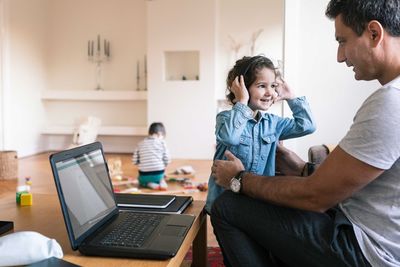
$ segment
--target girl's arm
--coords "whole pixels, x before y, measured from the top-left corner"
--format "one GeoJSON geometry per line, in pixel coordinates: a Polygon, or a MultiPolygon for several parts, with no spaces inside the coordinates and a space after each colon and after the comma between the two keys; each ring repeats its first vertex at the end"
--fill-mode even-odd
{"type": "Polygon", "coordinates": [[[298,137],[313,133],[316,129],[315,122],[312,115],[311,110],[307,101],[305,97],[296,97],[289,85],[281,78],[277,80],[278,84],[277,93],[278,93],[277,100],[286,100],[292,112],[293,119],[289,118],[283,118],[278,124],[279,129],[281,129],[281,133],[280,138],[281,140],[298,137]]]}
{"type": "Polygon", "coordinates": [[[313,133],[316,129],[315,122],[312,115],[309,105],[305,97],[298,97],[293,99],[287,100],[287,102],[291,110],[292,110],[293,118],[283,118],[278,124],[277,128],[281,129],[281,133],[280,138],[281,140],[298,137],[313,133]]]}

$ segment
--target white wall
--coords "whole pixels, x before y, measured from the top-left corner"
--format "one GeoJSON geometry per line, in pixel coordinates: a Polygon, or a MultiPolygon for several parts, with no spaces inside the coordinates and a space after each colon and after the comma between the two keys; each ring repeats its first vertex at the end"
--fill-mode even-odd
{"type": "MultiPolygon", "coordinates": [[[[256,52],[280,57],[279,34],[282,6],[282,2],[270,2],[259,0],[244,1],[244,8],[239,0],[202,1],[190,0],[146,1],[118,0],[118,2],[105,0],[34,0],[0,0],[9,11],[1,20],[6,20],[4,51],[2,93],[1,98],[3,105],[3,148],[18,150],[20,156],[39,152],[46,148],[40,135],[40,128],[47,122],[53,123],[62,118],[64,123],[70,123],[81,114],[95,111],[105,118],[105,124],[117,122],[121,125],[128,124],[141,125],[155,121],[162,121],[167,125],[168,140],[174,158],[210,158],[213,153],[216,99],[222,98],[226,71],[232,61],[227,34],[246,44],[241,51],[241,56],[249,52],[249,41],[252,33],[261,28],[265,29],[257,43],[256,52]],[[94,64],[87,60],[87,39],[96,39],[97,33],[110,40],[112,59],[103,68],[103,85],[106,90],[131,90],[136,88],[136,62],[140,59],[142,76],[144,55],[148,52],[149,82],[149,99],[147,107],[142,103],[134,107],[92,103],[83,107],[73,102],[69,107],[64,103],[41,103],[40,94],[42,89],[61,90],[91,90],[94,86],[94,64]],[[172,81],[166,83],[163,79],[163,51],[200,50],[200,81],[172,81]],[[54,112],[44,114],[43,107],[47,109],[50,104],[61,108],[50,107],[54,112]],[[256,11],[248,9],[257,5],[266,5],[256,11]]],[[[317,131],[312,135],[286,142],[305,158],[309,145],[325,143],[337,143],[346,132],[357,109],[365,98],[378,86],[377,82],[358,82],[354,80],[352,71],[343,64],[336,63],[336,46],[333,22],[328,20],[324,14],[328,0],[285,0],[285,42],[284,53],[286,78],[299,95],[307,95],[317,122],[317,131]]],[[[130,151],[133,138],[109,137],[104,140],[110,144],[117,139],[130,151]]]]}
{"type": "Polygon", "coordinates": [[[149,74],[148,113],[148,122],[160,121],[165,124],[167,133],[167,141],[173,158],[211,159],[214,151],[214,130],[216,106],[215,95],[215,40],[216,2],[212,0],[170,0],[166,1],[148,1],[148,16],[147,20],[148,30],[148,37],[147,42],[148,46],[149,74]],[[164,51],[199,51],[200,59],[200,81],[165,81],[164,56],[164,51]]]}
{"type": "MultiPolygon", "coordinates": [[[[47,43],[48,73],[47,86],[48,90],[81,90],[94,91],[96,84],[96,64],[88,60],[87,51],[88,40],[93,40],[97,48],[97,35],[100,35],[102,50],[104,37],[110,42],[111,59],[101,65],[101,86],[105,91],[120,90],[137,90],[137,65],[139,61],[140,77],[139,88],[143,90],[145,86],[144,65],[146,50],[146,8],[145,1],[120,0],[116,1],[106,0],[51,0],[48,7],[47,43]]],[[[132,102],[82,101],[43,101],[46,112],[46,125],[55,126],[76,126],[85,116],[96,116],[102,120],[102,126],[147,126],[147,107],[145,101],[132,102]]],[[[106,151],[129,152],[133,151],[135,145],[140,138],[134,137],[108,136],[110,137],[99,137],[99,141],[104,141],[104,147],[106,151]]],[[[71,135],[58,136],[46,136],[47,149],[53,150],[65,148],[72,140],[71,135]]]]}
{"type": "Polygon", "coordinates": [[[334,33],[334,23],[324,15],[328,0],[286,0],[285,50],[285,60],[286,76],[292,83],[298,95],[305,95],[309,101],[317,124],[317,131],[312,135],[286,142],[291,147],[305,159],[307,158],[307,150],[311,145],[324,144],[337,144],[347,131],[357,110],[368,95],[379,87],[378,82],[365,82],[355,81],[353,71],[344,64],[337,64],[336,59],[337,44],[334,33]]]}
{"type": "Polygon", "coordinates": [[[42,150],[42,144],[40,140],[40,128],[43,118],[43,112],[40,99],[40,91],[45,87],[46,77],[45,58],[46,9],[48,0],[25,1],[23,0],[9,0],[5,2],[9,12],[6,33],[6,51],[3,65],[5,69],[4,86],[4,116],[4,149],[13,150],[17,150],[20,156],[32,154],[42,150]]]}
{"type": "MultiPolygon", "coordinates": [[[[225,99],[226,89],[226,79],[228,72],[233,66],[236,60],[245,56],[252,56],[251,51],[252,37],[258,30],[263,30],[256,40],[253,55],[263,54],[275,61],[283,59],[284,9],[284,0],[264,1],[266,0],[218,0],[217,53],[216,99],[225,99]],[[232,47],[235,43],[241,45],[237,55],[232,47]]],[[[280,103],[271,107],[271,111],[280,115],[280,103]]]]}
{"type": "Polygon", "coordinates": [[[105,38],[110,41],[111,51],[111,60],[103,64],[102,79],[102,85],[105,90],[136,90],[136,71],[137,61],[140,60],[141,78],[140,88],[144,88],[143,65],[146,49],[146,10],[145,1],[120,0],[116,1],[104,0],[51,0],[49,4],[49,18],[47,27],[48,33],[48,55],[49,60],[48,77],[48,88],[54,90],[90,90],[95,88],[95,64],[88,61],[87,52],[87,43],[89,39],[95,41],[95,48],[98,33],[101,37],[101,41],[105,38]]]}
{"type": "MultiPolygon", "coordinates": [[[[236,60],[245,56],[252,56],[251,52],[252,36],[261,29],[261,32],[256,40],[253,55],[263,54],[273,59],[282,59],[283,30],[284,0],[267,1],[263,0],[218,0],[218,25],[217,34],[218,42],[217,46],[220,63],[219,67],[224,74],[220,80],[225,80],[227,71],[233,66],[236,60]],[[235,43],[240,45],[237,55],[232,47],[235,43]],[[262,15],[256,15],[259,11],[262,15]]],[[[221,95],[224,96],[224,90],[221,95]]]]}
{"type": "Polygon", "coordinates": [[[7,13],[5,10],[6,6],[4,0],[0,0],[0,149],[3,150],[4,148],[4,139],[3,141],[4,136],[3,134],[4,128],[3,124],[4,116],[4,99],[3,95],[4,79],[4,67],[3,67],[5,55],[5,42],[6,36],[5,38],[6,21],[7,21],[5,17],[7,13]]]}

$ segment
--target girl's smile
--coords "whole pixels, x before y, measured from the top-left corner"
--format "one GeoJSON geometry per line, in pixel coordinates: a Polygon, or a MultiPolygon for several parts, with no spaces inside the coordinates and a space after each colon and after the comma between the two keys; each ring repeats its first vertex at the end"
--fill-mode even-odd
{"type": "Polygon", "coordinates": [[[265,112],[273,104],[275,99],[277,96],[276,87],[277,89],[277,84],[275,80],[276,78],[275,72],[271,69],[267,68],[262,68],[264,69],[259,70],[256,76],[257,78],[255,82],[250,86],[249,91],[250,100],[248,106],[254,111],[260,110],[265,112]]]}

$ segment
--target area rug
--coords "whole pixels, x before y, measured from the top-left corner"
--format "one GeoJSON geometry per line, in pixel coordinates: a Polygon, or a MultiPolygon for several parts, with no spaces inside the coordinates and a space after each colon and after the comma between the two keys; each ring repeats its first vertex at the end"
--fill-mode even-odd
{"type": "MultiPolygon", "coordinates": [[[[207,267],[223,267],[225,266],[223,263],[223,258],[222,253],[219,247],[207,247],[207,267]]],[[[184,260],[187,261],[191,262],[192,260],[192,249],[190,249],[186,255],[184,260]]]]}

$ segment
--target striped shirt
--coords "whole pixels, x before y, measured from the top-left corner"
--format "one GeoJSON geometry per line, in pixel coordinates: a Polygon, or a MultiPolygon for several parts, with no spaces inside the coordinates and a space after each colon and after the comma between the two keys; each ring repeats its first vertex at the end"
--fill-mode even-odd
{"type": "Polygon", "coordinates": [[[155,137],[149,136],[139,143],[133,154],[132,162],[136,165],[138,165],[139,171],[144,172],[148,172],[164,170],[167,165],[171,161],[168,149],[167,149],[165,141],[161,139],[155,137]]]}

